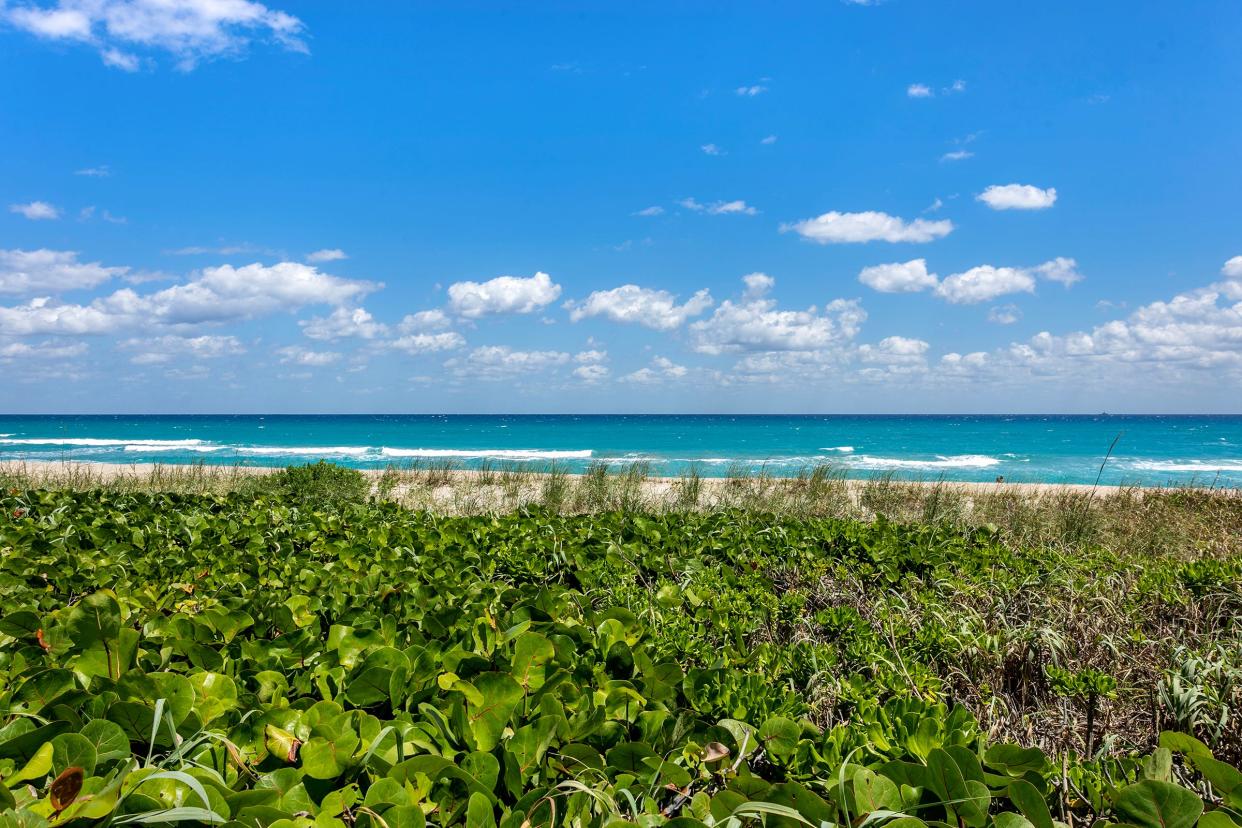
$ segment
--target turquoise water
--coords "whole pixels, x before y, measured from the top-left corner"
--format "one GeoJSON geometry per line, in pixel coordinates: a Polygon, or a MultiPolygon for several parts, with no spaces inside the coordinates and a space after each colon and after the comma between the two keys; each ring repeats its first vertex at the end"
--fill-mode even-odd
{"type": "Polygon", "coordinates": [[[618,465],[641,461],[649,462],[652,474],[676,476],[694,465],[704,476],[724,475],[740,467],[791,476],[812,464],[828,463],[854,478],[892,472],[910,478],[992,482],[998,475],[1015,482],[1093,483],[1112,442],[1118,440],[1101,479],[1101,483],[1242,485],[1242,416],[415,416],[379,415],[371,416],[0,416],[0,460],[66,460],[120,463],[186,463],[280,465],[324,459],[361,468],[451,461],[461,467],[510,463],[537,470],[553,462],[573,472],[599,461],[618,465]]]}

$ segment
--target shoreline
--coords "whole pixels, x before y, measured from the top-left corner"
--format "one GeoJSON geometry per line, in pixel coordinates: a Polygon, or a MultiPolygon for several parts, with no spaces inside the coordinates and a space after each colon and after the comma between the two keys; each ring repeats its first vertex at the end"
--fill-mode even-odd
{"type": "MultiPolygon", "coordinates": [[[[265,466],[234,464],[135,463],[77,460],[15,460],[0,460],[0,474],[17,474],[53,479],[58,476],[79,477],[85,474],[105,484],[126,480],[154,480],[166,474],[173,477],[198,475],[217,480],[259,477],[282,471],[287,466],[265,466]]],[[[899,485],[946,489],[968,496],[1004,493],[1027,495],[1043,495],[1057,493],[1095,493],[1102,496],[1124,492],[1133,493],[1187,490],[1191,491],[1228,493],[1238,491],[1232,487],[1156,485],[1132,485],[1006,481],[993,482],[929,479],[895,473],[865,477],[849,477],[834,474],[830,480],[841,482],[855,497],[861,489],[885,479],[899,485]]],[[[417,467],[405,468],[394,466],[389,469],[356,469],[374,483],[392,473],[400,477],[434,477],[447,485],[474,482],[484,486],[485,472],[468,468],[417,467]]],[[[763,481],[776,486],[791,486],[801,481],[797,475],[767,475],[756,473],[742,477],[720,476],[701,476],[697,479],[706,490],[725,488],[743,481],[763,481]]],[[[578,483],[590,476],[580,472],[550,471],[546,469],[515,469],[515,473],[524,480],[539,481],[556,475],[578,483]]],[[[641,477],[640,483],[647,488],[669,489],[687,478],[650,475],[641,477]]],[[[618,465],[607,475],[611,481],[626,477],[626,466],[618,465]]],[[[492,476],[505,475],[507,471],[493,470],[492,476]]]]}

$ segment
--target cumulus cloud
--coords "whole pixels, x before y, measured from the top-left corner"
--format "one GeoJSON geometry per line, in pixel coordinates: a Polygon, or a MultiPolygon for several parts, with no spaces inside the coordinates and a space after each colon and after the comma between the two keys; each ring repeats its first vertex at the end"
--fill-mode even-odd
{"type": "Polygon", "coordinates": [[[306,256],[306,261],[313,263],[320,263],[347,259],[348,257],[344,250],[337,248],[326,248],[312,252],[306,256]]]}
{"type": "Polygon", "coordinates": [[[1010,304],[997,306],[990,309],[987,317],[988,321],[997,324],[1006,325],[1013,324],[1020,320],[1022,316],[1020,309],[1016,305],[1010,304]]]}
{"type": "Polygon", "coordinates": [[[271,40],[292,51],[306,52],[303,23],[294,16],[249,0],[59,0],[55,2],[21,2],[6,8],[0,4],[0,16],[10,24],[43,39],[86,44],[96,48],[105,64],[131,72],[140,68],[141,60],[135,50],[165,51],[174,57],[178,68],[188,71],[204,59],[241,54],[255,40],[271,40]]]}
{"type": "Polygon", "coordinates": [[[99,165],[99,166],[83,168],[74,171],[74,175],[89,177],[108,177],[112,174],[108,165],[99,165]]]}
{"type": "Polygon", "coordinates": [[[372,339],[383,336],[387,333],[387,326],[374,320],[373,316],[363,308],[351,308],[339,307],[326,317],[316,317],[299,323],[307,337],[318,340],[332,340],[350,338],[372,339]]]}
{"type": "Polygon", "coordinates": [[[147,338],[133,338],[120,343],[120,347],[125,350],[137,351],[130,361],[135,364],[161,364],[169,362],[178,357],[189,357],[195,359],[209,359],[241,354],[245,352],[245,348],[235,336],[207,335],[188,337],[166,335],[161,337],[147,338]]]}
{"type": "Polygon", "coordinates": [[[440,330],[450,327],[451,321],[443,311],[438,309],[433,309],[406,315],[399,324],[398,328],[403,333],[414,333],[440,330]]]}
{"type": "Polygon", "coordinates": [[[1233,278],[1242,278],[1242,255],[1235,256],[1228,260],[1222,267],[1221,272],[1225,276],[1233,278]]]}
{"type": "Polygon", "coordinates": [[[561,286],[553,282],[547,273],[537,272],[534,276],[527,278],[508,276],[501,276],[482,283],[469,281],[455,283],[448,288],[449,305],[454,313],[468,319],[474,319],[493,314],[527,314],[539,310],[555,301],[561,295],[561,286]]]}
{"type": "Polygon", "coordinates": [[[1050,208],[1057,201],[1057,192],[1055,188],[1042,189],[1031,185],[1010,184],[1006,185],[991,185],[975,198],[995,210],[1017,209],[1022,210],[1036,210],[1050,208]]]}
{"type": "Polygon", "coordinates": [[[764,85],[755,84],[738,87],[735,92],[738,96],[747,97],[755,97],[765,92],[769,89],[764,85]]]}
{"type": "Polygon", "coordinates": [[[1003,295],[1021,292],[1034,293],[1035,279],[1028,269],[1009,267],[996,267],[989,265],[981,265],[960,273],[953,274],[945,278],[935,289],[936,294],[947,301],[957,304],[984,302],[1003,295]]]}
{"type": "Polygon", "coordinates": [[[1035,274],[1042,278],[1069,286],[1084,279],[1077,269],[1077,264],[1074,259],[1065,257],[1058,257],[1031,269],[1035,274]]]}
{"type": "Polygon", "coordinates": [[[955,150],[943,154],[940,159],[943,162],[965,160],[974,156],[973,152],[966,150],[955,150]]]}
{"type": "Polygon", "coordinates": [[[908,86],[906,91],[908,97],[915,98],[931,98],[934,94],[933,90],[927,85],[920,83],[913,83],[908,86]]]}
{"type": "Polygon", "coordinates": [[[902,263],[892,263],[866,267],[861,270],[858,278],[861,283],[877,291],[889,293],[916,292],[935,287],[939,283],[936,275],[928,272],[925,259],[919,258],[902,263]]]}
{"type": "Polygon", "coordinates": [[[778,140],[778,136],[774,134],[771,134],[766,136],[760,140],[760,144],[765,145],[770,145],[775,144],[778,140]]]}
{"type": "Polygon", "coordinates": [[[57,251],[46,249],[28,250],[10,249],[0,251],[0,293],[22,294],[37,293],[59,293],[64,291],[93,288],[115,277],[123,276],[129,272],[129,267],[106,267],[97,262],[78,262],[78,253],[71,251],[57,251]]]}
{"type": "Polygon", "coordinates": [[[688,318],[699,315],[714,303],[708,290],[699,290],[683,304],[677,305],[677,296],[667,291],[644,288],[630,283],[610,290],[592,292],[582,303],[567,302],[571,320],[576,322],[586,318],[602,316],[616,322],[637,324],[656,330],[668,331],[680,327],[688,318]]]}
{"type": "Polygon", "coordinates": [[[334,352],[322,352],[310,350],[299,346],[287,346],[276,349],[276,352],[279,356],[281,364],[291,364],[308,367],[320,367],[330,365],[340,360],[341,354],[334,352]]]}
{"type": "Polygon", "coordinates": [[[857,356],[864,365],[871,366],[861,372],[863,377],[873,379],[895,375],[923,373],[928,369],[926,355],[930,346],[926,341],[899,336],[889,336],[874,345],[865,344],[858,347],[857,356]]]}
{"type": "Polygon", "coordinates": [[[1128,382],[1140,375],[1145,383],[1165,379],[1178,383],[1186,382],[1188,371],[1203,371],[1216,382],[1236,382],[1242,380],[1242,276],[1231,276],[1222,281],[1141,307],[1123,319],[1112,320],[1088,330],[1058,335],[1045,331],[995,351],[944,355],[937,370],[947,375],[1001,381],[1023,381],[1026,377],[1123,379],[1128,382]]]}
{"type": "Polygon", "coordinates": [[[843,243],[864,243],[873,241],[900,242],[928,242],[948,235],[954,228],[952,221],[917,219],[908,222],[903,219],[882,212],[872,211],[845,213],[832,211],[814,218],[781,226],[782,233],[792,231],[806,239],[820,244],[843,243]]]}
{"type": "Polygon", "coordinates": [[[10,212],[21,215],[30,220],[54,220],[60,218],[60,210],[52,204],[41,201],[33,201],[25,204],[11,204],[9,208],[10,212]]]}
{"type": "Polygon", "coordinates": [[[412,355],[458,349],[465,346],[466,341],[460,333],[450,331],[435,333],[408,333],[400,336],[386,343],[386,347],[412,355]]]}
{"type": "Polygon", "coordinates": [[[689,372],[688,368],[662,356],[656,355],[652,360],[650,365],[621,377],[622,382],[650,385],[659,383],[667,380],[684,378],[689,372]]]}
{"type": "Polygon", "coordinates": [[[140,294],[128,287],[95,300],[88,305],[62,304],[43,296],[24,306],[0,308],[0,333],[106,333],[127,327],[159,325],[187,325],[250,318],[312,305],[348,305],[381,286],[375,283],[343,279],[322,273],[312,266],[293,262],[283,262],[269,266],[256,263],[242,267],[224,266],[202,269],[188,282],[147,294],[140,294]]]}
{"type": "Polygon", "coordinates": [[[597,383],[607,378],[610,374],[610,369],[606,366],[598,364],[580,365],[572,371],[572,374],[587,383],[597,383]]]}
{"type": "Polygon", "coordinates": [[[49,341],[36,344],[32,344],[21,342],[13,342],[0,345],[0,362],[39,360],[60,360],[75,359],[87,353],[89,347],[83,342],[69,343],[49,341]]]}
{"type": "Polygon", "coordinates": [[[703,153],[712,156],[718,156],[726,154],[723,149],[714,143],[709,143],[701,146],[700,148],[703,153]]]}
{"type": "Polygon", "coordinates": [[[927,269],[926,260],[921,258],[902,263],[883,264],[864,268],[859,275],[859,281],[880,292],[917,292],[930,289],[939,297],[952,303],[965,304],[987,301],[1003,295],[1022,292],[1033,293],[1038,279],[1058,282],[1068,287],[1083,278],[1073,258],[1059,257],[1033,267],[998,267],[990,265],[981,265],[960,273],[953,274],[941,280],[927,269]]]}
{"type": "Polygon", "coordinates": [[[538,373],[568,364],[571,358],[568,353],[556,351],[518,351],[506,346],[484,346],[473,349],[465,358],[455,358],[445,362],[445,367],[457,376],[489,380],[503,380],[518,376],[538,373]]]}
{"type": "Polygon", "coordinates": [[[658,205],[654,205],[634,212],[633,215],[643,217],[652,217],[662,215],[665,211],[663,207],[658,205]]]}
{"type": "MultiPolygon", "coordinates": [[[[867,315],[856,300],[835,300],[819,311],[814,306],[802,311],[778,309],[775,300],[751,293],[738,302],[726,299],[709,318],[690,325],[696,351],[707,354],[752,351],[813,350],[837,345],[855,336],[867,315]]],[[[768,281],[765,290],[774,283],[768,281]]]]}

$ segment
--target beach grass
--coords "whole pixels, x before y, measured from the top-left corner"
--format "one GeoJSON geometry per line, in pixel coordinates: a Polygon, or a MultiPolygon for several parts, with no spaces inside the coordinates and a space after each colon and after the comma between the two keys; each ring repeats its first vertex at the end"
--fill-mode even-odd
{"type": "MultiPolygon", "coordinates": [[[[646,463],[609,464],[597,461],[579,475],[556,463],[533,468],[528,464],[486,462],[468,470],[449,460],[407,462],[357,474],[371,497],[445,515],[503,514],[535,506],[560,515],[615,511],[648,514],[737,510],[791,517],[816,517],[940,524],[962,527],[993,526],[1012,547],[1073,549],[1094,546],[1136,554],[1218,554],[1242,547],[1242,490],[1204,486],[1130,487],[1005,483],[964,483],[883,473],[864,479],[848,479],[842,469],[825,464],[808,465],[791,476],[777,476],[762,468],[731,467],[725,477],[705,477],[693,466],[677,478],[652,477],[646,463]]],[[[278,468],[234,465],[120,465],[12,461],[0,464],[0,485],[9,488],[193,493],[261,492],[270,489],[284,472],[278,468]]],[[[352,492],[362,491],[352,475],[342,479],[352,492]]]]}

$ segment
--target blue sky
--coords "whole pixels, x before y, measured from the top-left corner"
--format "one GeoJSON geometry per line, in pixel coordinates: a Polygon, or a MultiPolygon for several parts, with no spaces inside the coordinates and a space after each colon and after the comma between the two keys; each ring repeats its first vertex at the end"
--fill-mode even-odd
{"type": "Polygon", "coordinates": [[[1236,2],[995,4],[990,2],[640,3],[259,3],[237,0],[0,0],[0,355],[9,412],[692,412],[1235,411],[1242,407],[1242,9],[1236,2]]]}

